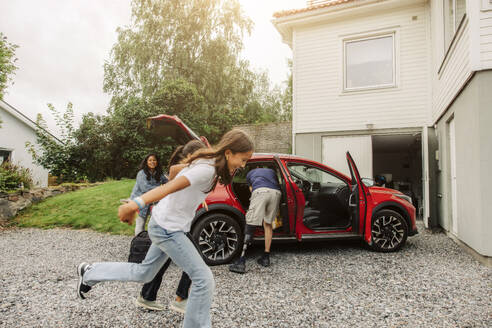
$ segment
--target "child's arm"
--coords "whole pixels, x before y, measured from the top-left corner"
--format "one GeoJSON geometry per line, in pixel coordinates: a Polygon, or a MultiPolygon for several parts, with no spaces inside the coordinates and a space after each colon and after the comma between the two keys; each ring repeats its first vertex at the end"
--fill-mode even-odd
{"type": "MultiPolygon", "coordinates": [[[[147,192],[140,197],[146,205],[160,200],[168,195],[172,193],[183,189],[189,186],[190,184],[189,180],[183,176],[179,177],[168,182],[168,183],[155,188],[147,192]]],[[[134,214],[138,208],[138,204],[134,201],[130,201],[129,203],[122,205],[118,208],[118,214],[120,221],[128,223],[130,226],[133,222],[134,218],[134,214]]]]}

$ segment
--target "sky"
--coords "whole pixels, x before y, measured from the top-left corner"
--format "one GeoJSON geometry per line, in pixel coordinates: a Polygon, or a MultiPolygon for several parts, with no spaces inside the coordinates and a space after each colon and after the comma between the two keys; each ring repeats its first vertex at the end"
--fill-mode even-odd
{"type": "MultiPolygon", "coordinates": [[[[109,57],[110,51],[117,39],[116,29],[130,24],[130,0],[14,0],[0,0],[0,31],[6,35],[9,42],[19,45],[16,51],[18,69],[13,78],[14,84],[7,88],[4,100],[33,120],[40,112],[48,123],[49,129],[56,133],[55,124],[47,109],[47,103],[52,103],[58,110],[63,111],[68,102],[72,102],[77,121],[84,113],[91,112],[104,114],[111,98],[103,92],[103,64],[109,57]]],[[[250,61],[254,70],[268,70],[272,84],[280,84],[286,80],[288,72],[287,59],[293,57],[290,48],[281,41],[280,35],[271,22],[274,12],[289,9],[306,7],[306,0],[239,0],[245,13],[253,20],[255,26],[251,36],[245,38],[242,56],[250,61]]]]}

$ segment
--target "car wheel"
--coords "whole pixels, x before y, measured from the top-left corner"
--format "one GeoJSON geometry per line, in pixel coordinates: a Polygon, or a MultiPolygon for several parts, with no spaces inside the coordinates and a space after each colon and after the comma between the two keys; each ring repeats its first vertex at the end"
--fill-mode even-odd
{"type": "Polygon", "coordinates": [[[392,210],[386,210],[388,209],[378,211],[373,218],[371,228],[372,245],[370,245],[373,250],[381,252],[391,252],[396,251],[404,245],[408,236],[408,227],[406,222],[400,214],[392,210]]]}
{"type": "Polygon", "coordinates": [[[218,265],[230,262],[238,253],[242,247],[243,239],[243,233],[239,224],[234,218],[229,215],[221,213],[212,213],[203,217],[195,225],[192,230],[192,235],[200,253],[205,261],[209,265],[218,265]]]}

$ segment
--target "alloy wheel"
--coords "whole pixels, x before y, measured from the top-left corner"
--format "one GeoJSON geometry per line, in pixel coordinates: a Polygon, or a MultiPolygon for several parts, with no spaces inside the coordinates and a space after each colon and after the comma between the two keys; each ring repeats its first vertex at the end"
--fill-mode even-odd
{"type": "Polygon", "coordinates": [[[200,250],[204,257],[214,262],[224,260],[232,256],[234,252],[239,246],[239,235],[234,226],[225,221],[220,219],[209,221],[202,229],[199,234],[198,243],[200,250]]]}
{"type": "Polygon", "coordinates": [[[404,241],[405,235],[405,228],[401,220],[395,216],[391,215],[383,215],[376,218],[373,223],[371,231],[372,233],[373,242],[378,245],[380,249],[385,250],[391,250],[395,249],[404,241]]]}

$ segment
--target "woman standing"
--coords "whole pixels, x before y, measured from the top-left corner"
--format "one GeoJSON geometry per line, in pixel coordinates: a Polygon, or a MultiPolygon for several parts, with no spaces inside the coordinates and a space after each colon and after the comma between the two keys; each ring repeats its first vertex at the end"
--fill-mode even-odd
{"type": "MultiPolygon", "coordinates": [[[[149,191],[159,186],[168,182],[168,180],[164,174],[157,154],[152,153],[147,155],[140,165],[138,174],[137,172],[136,182],[133,188],[130,198],[133,199],[140,196],[149,191]]],[[[141,231],[145,230],[146,221],[149,214],[150,204],[139,210],[139,212],[135,226],[135,235],[138,235],[141,231]]]]}
{"type": "Polygon", "coordinates": [[[210,308],[215,285],[212,272],[185,233],[189,231],[196,210],[218,183],[229,185],[237,168],[245,167],[253,152],[253,144],[248,135],[239,130],[232,130],[225,134],[215,148],[198,151],[185,161],[188,165],[179,172],[175,178],[166,184],[156,188],[120,207],[118,213],[121,221],[131,224],[136,210],[144,208],[148,204],[156,201],[160,201],[154,208],[149,226],[149,233],[152,244],[143,262],[139,264],[108,262],[90,264],[82,263],[78,266],[79,283],[76,290],[80,298],[85,298],[85,294],[96,284],[103,281],[126,281],[147,282],[151,280],[169,257],[184,271],[189,275],[192,281],[191,291],[188,300],[183,324],[184,328],[199,327],[211,327],[210,308]]]}

